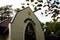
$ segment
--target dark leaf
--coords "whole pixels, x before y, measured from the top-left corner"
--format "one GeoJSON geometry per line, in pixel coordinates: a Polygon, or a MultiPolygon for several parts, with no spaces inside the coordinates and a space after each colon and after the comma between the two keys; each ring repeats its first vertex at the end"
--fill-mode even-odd
{"type": "Polygon", "coordinates": [[[41,8],[38,8],[38,10],[41,10],[41,8]]]}
{"type": "Polygon", "coordinates": [[[18,8],[14,10],[18,13],[19,11],[20,13],[20,8],[18,8]]]}
{"type": "Polygon", "coordinates": [[[57,5],[59,5],[59,2],[56,2],[57,5]]]}
{"type": "Polygon", "coordinates": [[[30,0],[25,0],[28,1],[30,0]]]}
{"type": "Polygon", "coordinates": [[[47,12],[44,13],[47,14],[47,12]]]}
{"type": "Polygon", "coordinates": [[[59,14],[59,10],[56,9],[54,10],[55,14],[59,15],[57,14],[59,14]]]}
{"type": "Polygon", "coordinates": [[[26,4],[29,5],[29,3],[26,4]]]}
{"type": "Polygon", "coordinates": [[[49,14],[51,14],[50,12],[49,14]]]}
{"type": "Polygon", "coordinates": [[[42,6],[45,7],[47,5],[42,6]]]}
{"type": "Polygon", "coordinates": [[[22,8],[25,8],[23,5],[22,8]]]}
{"type": "Polygon", "coordinates": [[[45,11],[47,11],[46,9],[45,11]]]}
{"type": "Polygon", "coordinates": [[[43,4],[43,0],[39,0],[38,2],[42,2],[43,4]]]}
{"type": "Polygon", "coordinates": [[[53,11],[52,9],[51,11],[53,11]]]}
{"type": "Polygon", "coordinates": [[[60,19],[60,17],[57,17],[57,19],[60,19]]]}
{"type": "Polygon", "coordinates": [[[53,0],[48,0],[51,1],[53,0]]]}
{"type": "Polygon", "coordinates": [[[31,2],[34,2],[34,0],[31,0],[31,2]]]}
{"type": "Polygon", "coordinates": [[[25,3],[22,3],[22,5],[25,5],[25,3]]]}
{"type": "Polygon", "coordinates": [[[36,5],[39,7],[40,7],[43,5],[41,4],[36,5]]]}
{"type": "Polygon", "coordinates": [[[47,16],[49,15],[44,15],[47,16]]]}
{"type": "Polygon", "coordinates": [[[35,2],[36,5],[38,2],[35,2]]]}
{"type": "Polygon", "coordinates": [[[59,8],[57,7],[59,6],[55,5],[56,8],[59,8]]]}
{"type": "Polygon", "coordinates": [[[2,9],[3,8],[0,8],[0,12],[2,9]]]}
{"type": "Polygon", "coordinates": [[[54,0],[54,1],[53,5],[54,4],[57,2],[54,0]]]}
{"type": "Polygon", "coordinates": [[[37,7],[35,7],[34,10],[37,11],[37,7]]]}
{"type": "Polygon", "coordinates": [[[48,3],[50,3],[49,1],[48,3]]]}
{"type": "Polygon", "coordinates": [[[54,18],[58,15],[54,14],[50,17],[52,18],[53,17],[54,18]]]}
{"type": "Polygon", "coordinates": [[[54,22],[58,21],[56,20],[58,19],[53,19],[54,22]]]}
{"type": "Polygon", "coordinates": [[[41,14],[43,15],[42,11],[41,14]]]}

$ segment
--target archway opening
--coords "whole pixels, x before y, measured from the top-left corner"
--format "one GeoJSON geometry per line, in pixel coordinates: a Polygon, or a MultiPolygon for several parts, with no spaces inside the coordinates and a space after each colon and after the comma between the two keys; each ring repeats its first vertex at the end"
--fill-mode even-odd
{"type": "Polygon", "coordinates": [[[34,27],[32,23],[29,22],[26,27],[25,34],[25,40],[36,40],[36,37],[35,32],[33,27],[34,27]]]}

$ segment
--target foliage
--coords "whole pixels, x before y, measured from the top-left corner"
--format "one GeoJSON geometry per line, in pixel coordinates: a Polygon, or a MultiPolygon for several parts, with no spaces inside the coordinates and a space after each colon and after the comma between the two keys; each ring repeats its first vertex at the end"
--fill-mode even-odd
{"type": "Polygon", "coordinates": [[[16,8],[15,11],[15,12],[19,13],[17,12],[20,12],[20,8],[16,8]]]}
{"type": "Polygon", "coordinates": [[[6,19],[6,16],[7,18],[10,17],[10,13],[12,13],[12,7],[11,9],[12,5],[8,5],[0,7],[0,16],[1,14],[0,19],[1,21],[6,19]]]}
{"type": "MultiPolygon", "coordinates": [[[[47,16],[51,14],[52,16],[51,17],[54,22],[55,22],[59,21],[57,20],[60,19],[60,16],[57,15],[60,15],[60,5],[59,7],[60,3],[59,0],[55,1],[57,0],[45,0],[48,2],[42,3],[45,2],[41,0],[34,2],[35,1],[33,0],[25,0],[28,1],[27,3],[27,6],[29,6],[29,4],[31,4],[33,6],[34,10],[34,12],[39,11],[37,10],[41,10],[46,7],[49,7],[43,11],[45,12],[43,12],[42,10],[41,12],[41,14],[44,14],[45,13],[46,15],[47,16]],[[52,4],[51,1],[54,1],[52,4]],[[35,4],[32,3],[33,1],[35,4]],[[31,3],[29,3],[28,2],[30,2],[31,1],[31,3]]],[[[24,7],[25,7],[25,6],[24,5],[24,7]]]]}
{"type": "Polygon", "coordinates": [[[44,31],[43,25],[44,27],[44,23],[41,23],[41,26],[44,31]]]}
{"type": "Polygon", "coordinates": [[[54,33],[53,35],[60,36],[60,22],[46,22],[47,27],[46,30],[47,28],[46,33],[50,35],[51,35],[51,32],[55,32],[54,33]]]}
{"type": "MultiPolygon", "coordinates": [[[[32,2],[34,2],[34,0],[30,0],[32,2]]],[[[29,0],[25,0],[28,1],[29,1],[29,0]]]]}

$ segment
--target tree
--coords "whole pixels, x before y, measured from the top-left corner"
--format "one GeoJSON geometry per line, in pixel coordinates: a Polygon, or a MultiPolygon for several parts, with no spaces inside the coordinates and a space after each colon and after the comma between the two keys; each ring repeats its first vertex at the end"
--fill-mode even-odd
{"type": "Polygon", "coordinates": [[[12,13],[12,7],[11,9],[12,5],[5,5],[7,6],[0,7],[0,16],[1,14],[0,19],[1,21],[5,19],[10,17],[10,13],[12,13]]]}
{"type": "Polygon", "coordinates": [[[49,35],[51,35],[51,32],[55,33],[52,35],[59,36],[60,36],[60,22],[46,22],[47,28],[46,27],[46,32],[45,33],[49,35]]]}
{"type": "Polygon", "coordinates": [[[55,35],[60,36],[60,22],[57,22],[55,26],[55,31],[56,29],[55,34],[55,35]]]}
{"type": "MultiPolygon", "coordinates": [[[[35,12],[42,9],[43,8],[48,7],[48,9],[44,10],[46,15],[47,16],[51,14],[52,16],[51,17],[53,21],[53,22],[57,22],[58,20],[59,18],[60,20],[60,16],[57,15],[60,15],[60,5],[59,7],[60,3],[59,0],[46,0],[46,1],[43,6],[43,0],[42,0],[34,2],[35,1],[33,0],[25,0],[28,1],[27,3],[27,6],[29,6],[29,4],[31,4],[34,8],[34,12],[35,12]],[[54,1],[52,4],[51,1],[54,1]],[[28,2],[32,1],[30,2],[32,3],[28,3],[28,2]],[[33,1],[35,4],[34,6],[33,1]],[[35,6],[36,5],[38,6],[35,6]],[[41,7],[42,7],[42,8],[41,9],[41,7]]],[[[42,10],[41,14],[44,14],[42,10]]],[[[24,7],[26,6],[22,4],[24,7]]]]}

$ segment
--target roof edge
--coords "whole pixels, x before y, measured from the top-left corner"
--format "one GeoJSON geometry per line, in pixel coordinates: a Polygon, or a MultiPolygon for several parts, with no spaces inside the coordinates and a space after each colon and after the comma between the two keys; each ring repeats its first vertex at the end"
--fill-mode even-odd
{"type": "MultiPolygon", "coordinates": [[[[11,25],[14,21],[16,17],[19,12],[18,13],[17,12],[13,18],[12,17],[11,23],[11,25]]],[[[22,10],[20,10],[20,12],[26,9],[30,8],[31,12],[32,11],[30,7],[27,7],[22,10]]]]}

